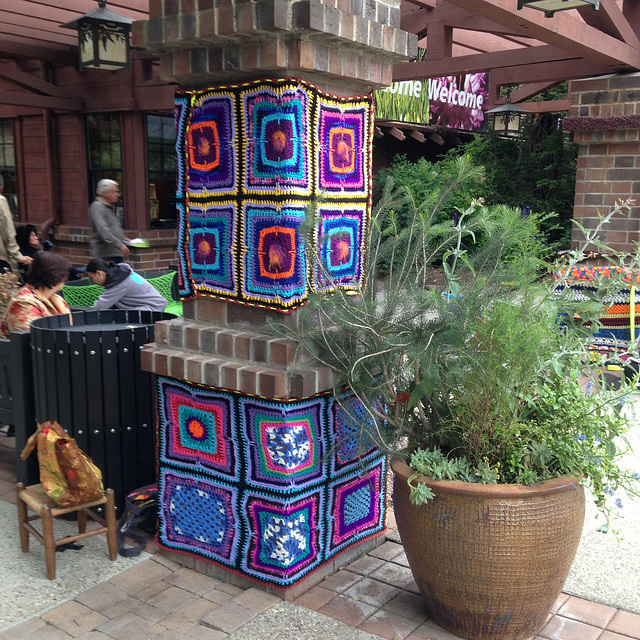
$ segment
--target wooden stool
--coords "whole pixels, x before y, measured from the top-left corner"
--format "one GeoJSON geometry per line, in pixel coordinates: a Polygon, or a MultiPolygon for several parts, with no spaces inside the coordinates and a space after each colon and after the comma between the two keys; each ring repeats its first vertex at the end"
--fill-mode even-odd
{"type": "Polygon", "coordinates": [[[114,493],[112,489],[106,489],[103,497],[97,500],[61,509],[46,493],[42,484],[25,487],[23,483],[17,483],[17,501],[19,528],[22,551],[25,553],[29,551],[29,534],[34,536],[44,545],[48,579],[55,580],[56,568],[55,547],[100,534],[106,533],[110,560],[114,561],[117,556],[116,523],[114,493]],[[58,540],[54,539],[53,524],[53,517],[77,511],[78,534],[67,536],[58,540]],[[105,520],[99,517],[89,508],[106,503],[105,512],[105,520]],[[101,527],[88,532],[86,530],[87,515],[101,525],[101,527]],[[42,519],[42,534],[30,524],[32,520],[42,519]],[[27,510],[27,506],[34,511],[35,515],[29,516],[27,510]]]}

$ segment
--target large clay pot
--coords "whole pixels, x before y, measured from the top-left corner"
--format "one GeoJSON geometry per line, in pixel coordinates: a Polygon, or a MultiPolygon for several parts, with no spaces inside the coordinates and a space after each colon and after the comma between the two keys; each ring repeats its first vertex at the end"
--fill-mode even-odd
{"type": "Polygon", "coordinates": [[[435,622],[456,635],[474,640],[519,640],[533,636],[543,627],[567,577],[579,543],[584,521],[584,490],[574,478],[566,477],[545,481],[534,486],[514,485],[483,485],[451,481],[440,481],[422,477],[416,481],[426,483],[436,495],[422,507],[410,504],[407,480],[413,472],[403,461],[394,461],[394,509],[398,528],[410,567],[420,591],[435,622]]]}

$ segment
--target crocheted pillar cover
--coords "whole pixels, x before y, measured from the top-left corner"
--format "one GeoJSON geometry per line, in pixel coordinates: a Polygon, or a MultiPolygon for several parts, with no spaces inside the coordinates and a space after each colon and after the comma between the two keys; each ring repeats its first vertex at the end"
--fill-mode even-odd
{"type": "Polygon", "coordinates": [[[182,299],[209,296],[287,312],[305,303],[309,287],[316,289],[356,289],[362,285],[362,264],[370,205],[370,167],[373,113],[371,97],[341,98],[324,92],[303,80],[288,79],[280,80],[260,80],[234,85],[223,85],[199,91],[177,90],[175,99],[176,111],[178,166],[180,293],[182,299]],[[314,247],[306,247],[302,226],[309,215],[314,233],[307,235],[314,247]],[[313,268],[308,252],[320,256],[322,268],[313,268]]]}
{"type": "MultiPolygon", "coordinates": [[[[575,265],[568,269],[563,267],[553,274],[556,279],[563,278],[567,281],[567,285],[570,289],[570,300],[587,302],[591,299],[590,294],[595,293],[595,282],[611,278],[613,273],[623,276],[623,281],[629,283],[629,287],[607,295],[605,299],[607,306],[605,312],[599,320],[601,326],[589,339],[587,347],[604,354],[613,354],[623,352],[629,349],[632,341],[631,328],[630,285],[636,285],[635,299],[634,340],[637,341],[640,337],[640,273],[614,266],[583,266],[575,265]]],[[[563,295],[566,286],[559,286],[554,290],[557,296],[563,295]]]]}
{"type": "Polygon", "coordinates": [[[291,401],[275,401],[159,377],[157,383],[159,427],[159,482],[160,496],[158,542],[164,548],[204,559],[253,580],[279,588],[289,587],[351,546],[384,531],[386,519],[386,458],[360,433],[366,421],[364,411],[354,400],[338,402],[330,392],[306,399],[291,401]]]}

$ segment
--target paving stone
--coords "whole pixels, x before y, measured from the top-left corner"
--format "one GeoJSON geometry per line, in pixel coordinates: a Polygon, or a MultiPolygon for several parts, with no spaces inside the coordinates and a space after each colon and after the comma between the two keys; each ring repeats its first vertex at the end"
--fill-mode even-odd
{"type": "Polygon", "coordinates": [[[151,605],[160,609],[166,612],[171,613],[183,608],[190,603],[193,602],[196,597],[193,593],[181,589],[177,587],[170,587],[146,602],[151,605]]]}
{"type": "Polygon", "coordinates": [[[107,621],[99,626],[97,630],[106,634],[109,635],[113,634],[137,619],[135,615],[131,613],[127,609],[127,611],[107,621]]]}
{"type": "Polygon", "coordinates": [[[618,611],[606,628],[607,631],[620,634],[625,635],[636,640],[640,639],[640,615],[624,611],[618,611]]]}
{"type": "Polygon", "coordinates": [[[129,612],[137,617],[143,618],[154,622],[158,622],[167,616],[167,611],[154,606],[146,602],[135,599],[130,599],[129,604],[129,612]]]}
{"type": "Polygon", "coordinates": [[[220,605],[214,602],[201,598],[196,598],[191,602],[173,613],[162,621],[163,625],[168,627],[167,621],[173,616],[177,618],[184,618],[193,622],[196,622],[213,611],[220,607],[220,605]]]}
{"type": "Polygon", "coordinates": [[[332,618],[355,628],[376,611],[376,607],[366,603],[356,601],[343,595],[338,595],[318,610],[318,613],[330,616],[332,618]]]}
{"type": "Polygon", "coordinates": [[[186,633],[186,637],[193,638],[196,640],[222,640],[229,637],[227,633],[212,629],[201,624],[199,624],[194,626],[192,630],[186,633]]]}
{"type": "Polygon", "coordinates": [[[45,613],[41,616],[43,620],[68,634],[73,637],[77,636],[92,630],[108,620],[105,616],[75,601],[70,601],[45,613]]]}
{"type": "Polygon", "coordinates": [[[398,595],[386,604],[383,608],[390,612],[415,621],[420,624],[426,621],[429,617],[429,613],[423,598],[419,595],[405,591],[401,591],[398,595]]]}
{"type": "Polygon", "coordinates": [[[406,553],[403,552],[393,558],[392,561],[393,563],[398,564],[405,567],[409,567],[409,563],[407,557],[406,558],[406,553]]]}
{"type": "Polygon", "coordinates": [[[274,605],[282,601],[279,597],[256,588],[250,588],[243,593],[233,598],[233,602],[253,611],[258,612],[262,612],[274,605]]]}
{"type": "Polygon", "coordinates": [[[221,631],[225,633],[231,633],[256,616],[256,612],[246,608],[233,602],[230,602],[220,607],[206,616],[201,620],[201,624],[215,630],[221,631]]]}
{"type": "Polygon", "coordinates": [[[202,595],[201,597],[217,604],[221,605],[232,600],[235,596],[226,592],[216,588],[202,595]]]}
{"type": "Polygon", "coordinates": [[[147,620],[137,618],[123,627],[112,632],[109,635],[116,640],[150,640],[161,634],[165,629],[157,623],[147,620]]]}
{"type": "Polygon", "coordinates": [[[244,592],[244,589],[231,584],[225,583],[221,581],[217,586],[216,584],[216,589],[227,593],[234,597],[244,592]]]}
{"type": "Polygon", "coordinates": [[[191,620],[177,612],[167,616],[160,621],[159,624],[169,631],[173,631],[177,634],[183,634],[191,630],[198,622],[191,620]]]}
{"type": "Polygon", "coordinates": [[[400,544],[391,541],[387,541],[379,547],[369,552],[369,555],[379,558],[383,560],[387,561],[391,560],[398,555],[403,552],[403,548],[400,544]]]}
{"type": "Polygon", "coordinates": [[[410,569],[390,562],[387,563],[372,573],[369,577],[402,589],[409,585],[413,580],[413,576],[410,569]]]}
{"type": "Polygon", "coordinates": [[[157,596],[171,587],[172,585],[168,582],[164,580],[160,580],[144,588],[133,595],[139,600],[146,602],[157,596]]]}
{"type": "Polygon", "coordinates": [[[405,639],[407,640],[462,640],[460,637],[450,633],[435,624],[426,623],[426,624],[420,626],[405,639]]]}
{"type": "Polygon", "coordinates": [[[368,576],[372,572],[382,566],[385,562],[384,560],[368,555],[366,555],[348,565],[348,570],[352,572],[357,573],[364,576],[368,576]]]}
{"type": "Polygon", "coordinates": [[[40,618],[33,618],[26,621],[3,632],[1,636],[3,640],[23,640],[30,637],[34,633],[41,628],[46,626],[46,623],[40,618]]]}
{"type": "Polygon", "coordinates": [[[405,584],[404,590],[414,594],[422,596],[421,595],[421,593],[415,581],[416,580],[413,580],[406,585],[405,584]]]}
{"type": "Polygon", "coordinates": [[[321,586],[326,589],[341,593],[352,586],[357,582],[362,579],[362,576],[347,570],[340,570],[325,579],[320,585],[321,586]]]}
{"type": "Polygon", "coordinates": [[[177,587],[184,589],[198,595],[204,594],[222,583],[214,578],[183,567],[178,570],[166,579],[167,581],[177,587]]]}
{"type": "Polygon", "coordinates": [[[550,640],[596,640],[602,633],[602,629],[585,624],[579,621],[555,615],[537,635],[550,640]]]}
{"type": "Polygon", "coordinates": [[[363,578],[343,593],[344,596],[349,597],[355,600],[365,602],[379,608],[388,602],[400,593],[399,589],[388,584],[369,578],[363,578]]]}
{"type": "Polygon", "coordinates": [[[300,597],[295,600],[295,604],[299,605],[311,610],[316,611],[336,596],[336,592],[319,586],[317,586],[304,593],[300,597]]]}
{"type": "Polygon", "coordinates": [[[619,634],[608,631],[604,631],[598,640],[629,640],[629,636],[619,634]]]}
{"type": "Polygon", "coordinates": [[[608,623],[612,620],[616,613],[617,609],[572,596],[568,598],[564,605],[558,610],[558,615],[585,623],[603,629],[607,627],[608,623]]]}
{"type": "Polygon", "coordinates": [[[162,580],[172,573],[170,570],[155,562],[150,560],[141,563],[116,576],[110,580],[111,584],[134,596],[149,585],[162,580]]]}
{"type": "Polygon", "coordinates": [[[375,613],[357,627],[363,630],[377,635],[388,640],[403,640],[415,630],[419,626],[419,622],[402,617],[384,610],[380,610],[375,613]]]}
{"type": "Polygon", "coordinates": [[[153,557],[153,561],[158,563],[173,572],[177,571],[184,566],[161,553],[159,553],[153,557]]]}
{"type": "Polygon", "coordinates": [[[570,596],[568,594],[562,593],[561,593],[556,600],[551,610],[552,615],[553,614],[557,613],[559,609],[563,606],[570,596]]]}
{"type": "Polygon", "coordinates": [[[76,637],[75,640],[110,640],[110,636],[98,631],[94,630],[76,637]]]}
{"type": "Polygon", "coordinates": [[[67,640],[74,637],[57,628],[52,626],[48,626],[46,627],[40,628],[31,635],[30,635],[28,640],[67,640]]]}
{"type": "Polygon", "coordinates": [[[102,612],[125,599],[129,597],[124,591],[115,586],[110,583],[106,583],[97,586],[77,596],[76,601],[95,611],[102,612]]]}

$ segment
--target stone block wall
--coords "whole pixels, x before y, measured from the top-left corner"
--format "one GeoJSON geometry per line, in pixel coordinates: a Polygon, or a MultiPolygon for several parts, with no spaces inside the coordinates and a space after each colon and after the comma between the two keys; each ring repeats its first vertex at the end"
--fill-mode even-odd
{"type": "MultiPolygon", "coordinates": [[[[572,82],[570,94],[571,104],[569,117],[564,119],[563,126],[564,130],[573,132],[573,142],[579,146],[579,150],[574,208],[574,218],[587,228],[594,228],[598,221],[598,211],[606,215],[619,200],[640,197],[640,73],[627,74],[615,74],[572,82]]],[[[616,216],[601,234],[602,240],[615,249],[621,251],[634,251],[636,242],[640,242],[640,206],[634,206],[624,215],[616,216]]],[[[574,228],[572,240],[574,246],[582,239],[582,235],[574,228]]]]}
{"type": "Polygon", "coordinates": [[[237,81],[272,75],[303,75],[322,88],[333,90],[341,84],[357,91],[386,86],[392,82],[392,64],[416,54],[417,37],[400,29],[400,11],[398,3],[381,0],[157,0],[150,3],[150,20],[133,24],[133,45],[156,51],[160,56],[161,76],[166,80],[188,85],[212,78],[216,82],[237,81]]]}

